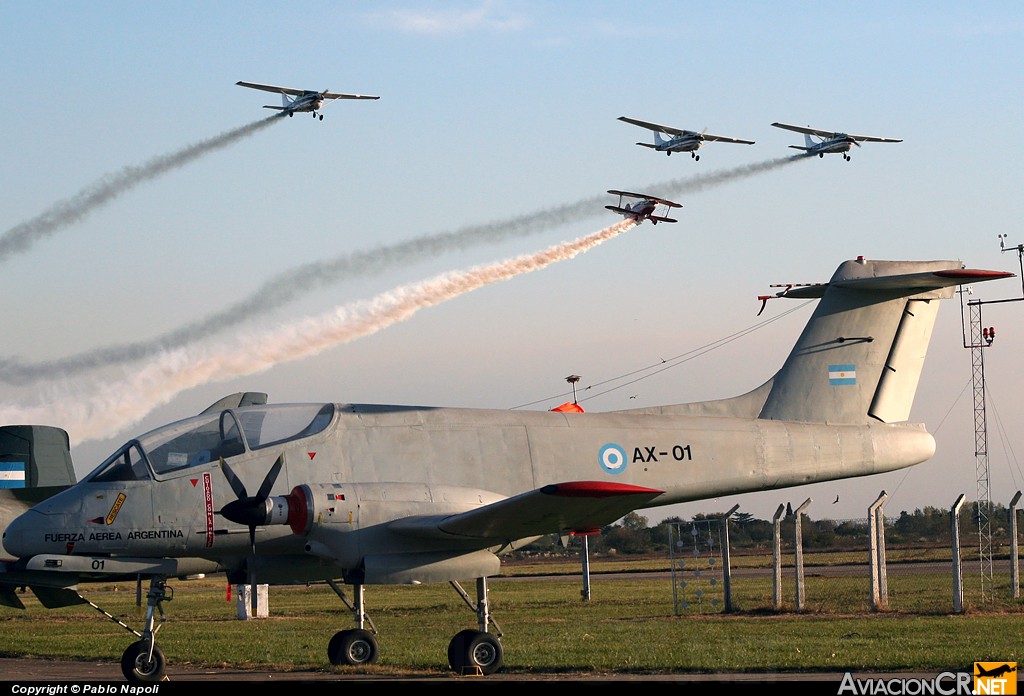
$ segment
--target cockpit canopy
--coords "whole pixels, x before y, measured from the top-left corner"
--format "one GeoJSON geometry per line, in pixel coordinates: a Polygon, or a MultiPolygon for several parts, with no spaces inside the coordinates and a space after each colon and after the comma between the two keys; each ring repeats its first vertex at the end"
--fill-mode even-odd
{"type": "Polygon", "coordinates": [[[311,436],[324,431],[332,421],[335,411],[334,404],[273,404],[225,410],[219,413],[207,413],[157,428],[125,444],[87,477],[85,481],[98,482],[142,480],[213,462],[282,443],[311,436]]]}

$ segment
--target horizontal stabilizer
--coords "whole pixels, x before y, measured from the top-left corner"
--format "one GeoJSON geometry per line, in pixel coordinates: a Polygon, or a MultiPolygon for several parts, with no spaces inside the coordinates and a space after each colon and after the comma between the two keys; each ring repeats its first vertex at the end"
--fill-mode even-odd
{"type": "Polygon", "coordinates": [[[630,485],[605,482],[580,481],[550,485],[459,514],[446,516],[419,516],[397,520],[388,526],[391,531],[417,536],[434,538],[455,536],[470,539],[514,540],[562,532],[589,533],[614,522],[631,511],[662,495],[663,491],[630,485]]]}
{"type": "Polygon", "coordinates": [[[791,287],[778,296],[800,299],[822,298],[829,287],[837,287],[868,291],[898,292],[902,295],[913,295],[969,283],[1014,277],[1015,273],[977,269],[951,269],[880,277],[870,277],[834,279],[828,283],[791,287]]]}

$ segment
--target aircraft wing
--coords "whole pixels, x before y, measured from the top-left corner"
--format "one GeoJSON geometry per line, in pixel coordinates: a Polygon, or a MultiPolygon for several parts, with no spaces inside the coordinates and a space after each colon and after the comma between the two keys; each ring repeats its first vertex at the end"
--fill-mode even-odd
{"type": "Polygon", "coordinates": [[[375,100],[379,99],[379,96],[339,93],[325,92],[321,95],[326,99],[352,99],[375,100]]]}
{"type": "Polygon", "coordinates": [[[392,531],[418,537],[493,540],[513,540],[564,532],[588,533],[613,523],[629,512],[663,494],[661,490],[601,481],[576,481],[549,485],[459,514],[443,516],[418,516],[398,519],[387,526],[392,531]]]}
{"type": "Polygon", "coordinates": [[[752,141],[734,138],[715,135],[704,133],[703,136],[704,140],[709,141],[715,141],[732,143],[743,144],[754,144],[754,141],[752,141]]]}
{"type": "MultiPolygon", "coordinates": [[[[652,200],[670,207],[682,207],[682,205],[677,203],[648,194],[639,193],[615,190],[608,190],[607,193],[615,195],[623,196],[640,199],[652,200]]],[[[612,209],[609,205],[605,207],[612,209]]]]}
{"type": "Polygon", "coordinates": [[[305,90],[269,85],[239,81],[235,85],[256,89],[280,94],[281,93],[293,96],[300,96],[304,94],[305,90]]]}
{"type": "Polygon", "coordinates": [[[661,132],[672,135],[696,135],[694,131],[685,130],[644,121],[623,116],[618,119],[619,120],[654,131],[661,132]]]}
{"type": "Polygon", "coordinates": [[[792,125],[776,122],[771,124],[772,126],[800,133],[819,136],[819,137],[828,138],[835,135],[835,131],[827,131],[806,127],[792,125]]]}
{"type": "Polygon", "coordinates": [[[874,142],[902,142],[902,139],[898,139],[881,137],[847,134],[847,136],[857,141],[874,142]]]}

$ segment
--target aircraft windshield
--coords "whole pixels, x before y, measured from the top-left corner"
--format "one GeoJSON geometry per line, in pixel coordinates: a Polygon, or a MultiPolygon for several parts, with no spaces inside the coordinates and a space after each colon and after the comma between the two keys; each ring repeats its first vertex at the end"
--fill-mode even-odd
{"type": "Polygon", "coordinates": [[[334,404],[282,404],[250,407],[202,415],[173,423],[151,431],[123,447],[87,478],[91,481],[137,480],[149,477],[146,461],[154,474],[160,475],[236,456],[245,452],[317,434],[329,425],[334,415],[334,404]]]}

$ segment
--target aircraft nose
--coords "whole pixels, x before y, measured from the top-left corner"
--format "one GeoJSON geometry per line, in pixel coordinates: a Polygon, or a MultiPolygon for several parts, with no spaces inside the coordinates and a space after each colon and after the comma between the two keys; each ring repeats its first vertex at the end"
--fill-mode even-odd
{"type": "Polygon", "coordinates": [[[7,554],[16,558],[24,556],[25,546],[23,542],[26,530],[31,527],[35,526],[32,521],[32,511],[28,511],[13,520],[6,528],[3,533],[2,541],[2,545],[7,554]]]}
{"type": "Polygon", "coordinates": [[[47,515],[35,510],[28,510],[10,523],[4,531],[2,541],[3,549],[11,556],[17,558],[25,557],[43,553],[61,551],[46,542],[47,537],[55,538],[60,530],[66,529],[66,520],[64,515],[47,515]]]}

